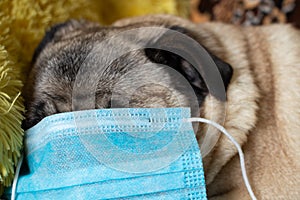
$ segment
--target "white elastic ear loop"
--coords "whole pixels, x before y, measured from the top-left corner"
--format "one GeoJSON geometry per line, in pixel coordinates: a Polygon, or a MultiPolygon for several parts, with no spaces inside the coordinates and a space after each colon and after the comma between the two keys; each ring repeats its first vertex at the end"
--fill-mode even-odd
{"type": "Polygon", "coordinates": [[[219,130],[228,137],[235,146],[237,148],[240,159],[240,162],[243,179],[249,194],[252,200],[256,200],[255,194],[254,194],[250,184],[247,176],[243,152],[240,146],[234,138],[228,133],[224,127],[213,121],[207,119],[201,118],[188,118],[190,119],[186,119],[190,122],[201,122],[206,123],[212,125],[219,130]]]}
{"type": "Polygon", "coordinates": [[[15,200],[16,196],[16,189],[19,176],[21,167],[23,160],[23,155],[21,155],[20,160],[18,162],[14,178],[12,186],[12,189],[11,200],[15,200]]]}

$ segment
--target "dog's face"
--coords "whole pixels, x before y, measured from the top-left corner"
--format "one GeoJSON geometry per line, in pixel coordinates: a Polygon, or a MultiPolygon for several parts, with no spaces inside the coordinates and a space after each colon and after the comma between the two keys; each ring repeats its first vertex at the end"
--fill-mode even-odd
{"type": "MultiPolygon", "coordinates": [[[[209,92],[203,79],[196,69],[186,60],[180,56],[165,50],[151,48],[137,49],[126,53],[110,62],[108,58],[122,46],[126,48],[135,45],[135,40],[127,39],[110,43],[103,49],[98,46],[102,41],[120,34],[124,31],[142,27],[157,26],[177,31],[190,36],[190,30],[171,23],[163,23],[159,20],[141,22],[128,22],[124,25],[104,27],[91,22],[71,20],[53,27],[49,30],[36,50],[33,59],[34,64],[25,87],[26,109],[26,119],[24,123],[25,130],[32,127],[45,117],[57,113],[86,109],[118,107],[169,107],[190,106],[194,99],[183,88],[183,79],[187,82],[195,94],[198,107],[201,107],[202,103],[209,92]],[[91,98],[89,92],[88,84],[83,84],[79,80],[82,69],[86,71],[93,69],[92,79],[87,80],[91,85],[95,84],[94,97],[94,104],[85,104],[87,98],[91,98]],[[181,74],[182,79],[176,78],[175,73],[181,74]],[[169,66],[165,68],[160,65],[169,66]]],[[[232,67],[215,56],[211,55],[218,68],[226,88],[229,83],[232,73],[232,67]]],[[[157,33],[157,39],[163,37],[163,33],[157,33]]],[[[147,39],[147,31],[143,36],[147,39]]]]}

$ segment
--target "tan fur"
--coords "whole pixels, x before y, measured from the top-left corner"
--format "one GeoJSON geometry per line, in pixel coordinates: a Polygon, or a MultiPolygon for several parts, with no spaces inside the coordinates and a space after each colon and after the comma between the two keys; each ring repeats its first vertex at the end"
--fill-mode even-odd
{"type": "MultiPolygon", "coordinates": [[[[300,34],[289,26],[271,26],[263,28],[247,28],[238,30],[234,27],[218,24],[203,25],[213,34],[223,39],[224,50],[228,54],[225,60],[231,63],[236,73],[228,90],[228,105],[225,126],[242,145],[245,140],[245,134],[249,132],[248,139],[244,146],[244,150],[248,174],[258,199],[299,199],[300,175],[299,139],[300,99],[300,57],[300,34]],[[252,79],[241,78],[245,73],[254,78],[254,84],[252,79]],[[258,108],[256,115],[253,115],[256,106],[255,101],[257,102],[258,108]],[[243,66],[245,55],[249,63],[243,66]],[[248,98],[237,100],[247,94],[248,98]],[[229,39],[224,35],[232,35],[229,39]],[[238,79],[244,80],[244,85],[238,79]],[[241,73],[240,69],[247,70],[241,73]],[[234,54],[239,51],[240,55],[234,54]],[[256,117],[256,125],[254,123],[256,117]]],[[[209,156],[213,160],[207,168],[208,186],[209,195],[214,196],[215,194],[226,193],[222,196],[215,197],[218,199],[249,199],[241,177],[238,156],[224,137],[219,142],[216,149],[209,156]],[[218,170],[226,163],[224,167],[219,171],[218,170]],[[212,183],[210,177],[214,177],[212,183]]]]}
{"type": "MultiPolygon", "coordinates": [[[[120,21],[114,24],[120,26],[136,22],[162,24],[177,24],[190,30],[202,44],[225,61],[231,64],[234,69],[234,74],[227,93],[228,100],[225,105],[209,95],[206,99],[202,112],[204,117],[212,119],[222,124],[243,147],[247,171],[251,184],[258,199],[300,199],[300,118],[300,32],[287,25],[274,25],[261,28],[242,28],[234,26],[221,24],[207,24],[195,25],[181,19],[170,16],[148,16],[120,21]],[[224,117],[223,106],[226,106],[225,121],[224,117]]],[[[215,147],[204,159],[205,172],[207,184],[208,195],[210,199],[250,199],[242,179],[239,160],[235,147],[225,136],[221,135],[215,147]]],[[[205,133],[208,127],[201,125],[202,129],[197,133],[201,143],[203,136],[199,135],[205,133]]],[[[213,134],[218,131],[210,127],[206,134],[213,134]]]]}

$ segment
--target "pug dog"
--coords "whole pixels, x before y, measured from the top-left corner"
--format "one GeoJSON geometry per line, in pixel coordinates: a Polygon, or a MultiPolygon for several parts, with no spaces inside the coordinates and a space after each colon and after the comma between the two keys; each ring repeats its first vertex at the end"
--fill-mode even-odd
{"type": "MultiPolygon", "coordinates": [[[[25,129],[32,127],[45,117],[57,113],[86,109],[118,107],[170,107],[189,106],[192,100],[171,73],[170,69],[184,77],[195,95],[200,117],[211,119],[223,125],[242,147],[245,157],[246,168],[250,183],[258,199],[300,199],[300,122],[300,32],[289,25],[274,25],[262,27],[240,27],[218,23],[194,24],[184,19],[168,15],[151,15],[120,20],[109,26],[102,26],[95,23],[82,20],[72,20],[56,25],[49,30],[37,48],[33,58],[33,66],[24,90],[26,102],[26,119],[23,124],[25,129]],[[226,98],[221,98],[209,89],[203,76],[187,58],[165,49],[153,48],[163,40],[176,41],[177,37],[165,37],[166,29],[180,33],[192,39],[205,48],[217,68],[226,92],[226,98]],[[131,37],[114,41],[110,40],[101,47],[101,42],[137,28],[137,38],[131,37]],[[93,69],[91,82],[83,87],[76,87],[84,85],[78,74],[84,68],[86,72],[93,69]],[[86,104],[86,98],[90,97],[88,84],[94,84],[94,103],[86,104]],[[136,44],[150,36],[152,44],[141,48],[136,48],[136,44]],[[147,27],[165,28],[154,32],[144,31],[147,27]],[[116,57],[112,56],[121,48],[128,51],[116,57]],[[122,95],[131,96],[127,102],[123,101],[122,95]],[[113,98],[114,93],[119,94],[118,98],[113,98]],[[168,66],[168,70],[160,65],[168,66]]],[[[203,159],[207,189],[208,199],[250,199],[242,178],[238,153],[234,145],[224,136],[220,135],[215,145],[203,159]]],[[[218,130],[202,124],[196,134],[200,145],[206,134],[217,134],[218,130]]],[[[180,44],[175,43],[172,47],[180,49],[180,44]]]]}

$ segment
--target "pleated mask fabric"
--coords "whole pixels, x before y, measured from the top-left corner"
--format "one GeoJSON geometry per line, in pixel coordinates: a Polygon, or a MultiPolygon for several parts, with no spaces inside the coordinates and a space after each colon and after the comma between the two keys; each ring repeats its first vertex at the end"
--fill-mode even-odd
{"type": "MultiPolygon", "coordinates": [[[[56,114],[45,118],[26,132],[26,153],[25,157],[30,172],[19,177],[15,193],[18,200],[27,199],[142,199],[206,199],[205,181],[201,155],[191,122],[184,120],[191,117],[189,108],[117,108],[113,109],[104,109],[80,111],[56,114]]],[[[10,195],[11,191],[7,191],[6,195],[10,195]]]]}

